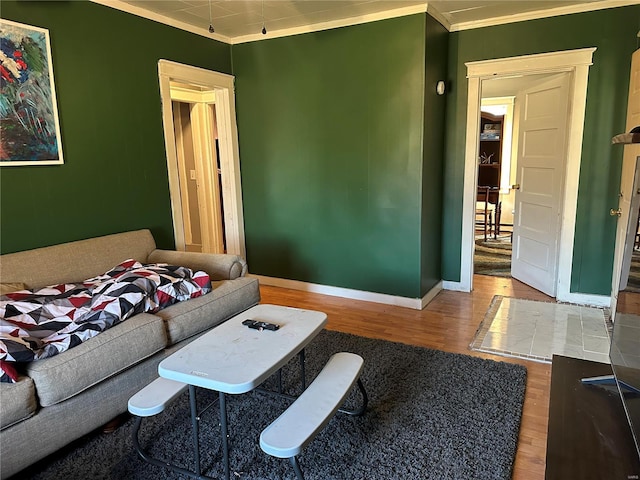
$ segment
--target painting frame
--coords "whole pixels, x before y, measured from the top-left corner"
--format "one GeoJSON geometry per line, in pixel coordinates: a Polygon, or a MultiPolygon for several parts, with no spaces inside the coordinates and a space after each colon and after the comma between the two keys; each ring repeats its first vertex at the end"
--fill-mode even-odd
{"type": "Polygon", "coordinates": [[[7,166],[60,165],[64,163],[61,135],[53,71],[53,66],[49,30],[4,19],[0,19],[0,167],[7,166]]]}

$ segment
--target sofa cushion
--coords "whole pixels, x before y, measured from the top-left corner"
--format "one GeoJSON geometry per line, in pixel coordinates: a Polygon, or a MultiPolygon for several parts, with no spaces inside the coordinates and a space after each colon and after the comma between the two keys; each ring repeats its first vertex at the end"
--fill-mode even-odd
{"type": "Polygon", "coordinates": [[[27,371],[34,382],[40,405],[44,407],[58,403],[69,398],[163,349],[166,345],[166,335],[163,321],[155,315],[141,313],[58,355],[46,359],[34,361],[28,364],[27,371]]]}
{"type": "Polygon", "coordinates": [[[173,344],[213,327],[258,303],[260,299],[258,283],[257,279],[246,277],[241,277],[236,279],[217,282],[212,282],[213,291],[203,296],[173,305],[154,314],[165,320],[169,345],[173,344]]]}
{"type": "Polygon", "coordinates": [[[62,283],[73,283],[102,274],[127,259],[133,259],[144,263],[156,246],[150,230],[138,230],[82,240],[8,254],[0,255],[0,260],[3,282],[24,282],[31,288],[35,289],[62,283]]]}
{"type": "Polygon", "coordinates": [[[0,386],[0,429],[3,429],[30,417],[35,413],[37,406],[34,383],[30,377],[21,376],[16,383],[5,383],[0,386]]]}
{"type": "Polygon", "coordinates": [[[15,292],[26,289],[27,288],[25,284],[21,282],[10,282],[6,283],[0,283],[0,295],[5,295],[9,293],[15,292]]]}

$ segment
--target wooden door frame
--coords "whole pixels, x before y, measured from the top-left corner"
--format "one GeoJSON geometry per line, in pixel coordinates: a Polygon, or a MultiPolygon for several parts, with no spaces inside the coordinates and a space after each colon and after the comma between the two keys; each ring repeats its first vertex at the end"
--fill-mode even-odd
{"type": "Polygon", "coordinates": [[[171,97],[171,81],[205,87],[215,91],[222,190],[224,209],[225,234],[227,253],[236,254],[246,258],[238,141],[235,106],[234,76],[233,76],[161,59],[158,65],[163,124],[175,242],[177,250],[185,250],[185,241],[178,171],[178,162],[175,144],[171,97]]]}
{"type": "Polygon", "coordinates": [[[471,291],[473,287],[474,221],[477,174],[477,165],[479,125],[482,81],[516,75],[527,75],[545,73],[560,73],[567,72],[571,74],[569,100],[570,104],[566,172],[565,176],[557,278],[557,299],[561,301],[580,302],[605,306],[609,304],[609,297],[583,295],[570,292],[570,288],[579,175],[581,159],[588,75],[595,47],[575,50],[531,55],[466,63],[468,83],[468,93],[463,194],[461,260],[460,282],[455,289],[463,291],[471,291]]]}

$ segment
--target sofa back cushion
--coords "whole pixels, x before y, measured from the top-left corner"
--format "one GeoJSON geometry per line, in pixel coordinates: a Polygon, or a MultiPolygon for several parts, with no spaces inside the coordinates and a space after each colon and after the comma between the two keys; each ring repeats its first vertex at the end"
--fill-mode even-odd
{"type": "Polygon", "coordinates": [[[115,234],[14,253],[0,256],[0,273],[2,282],[23,282],[29,288],[34,289],[56,284],[78,282],[104,273],[126,259],[133,259],[145,264],[150,253],[157,247],[150,231],[145,229],[115,234]]]}
{"type": "Polygon", "coordinates": [[[166,332],[163,320],[151,314],[141,313],[58,355],[27,363],[27,373],[34,383],[40,406],[47,407],[61,402],[70,398],[164,349],[167,344],[166,332]]]}
{"type": "Polygon", "coordinates": [[[28,418],[35,414],[37,407],[36,397],[34,383],[32,379],[22,375],[17,382],[12,384],[4,383],[0,389],[0,430],[4,429],[28,418]]]}

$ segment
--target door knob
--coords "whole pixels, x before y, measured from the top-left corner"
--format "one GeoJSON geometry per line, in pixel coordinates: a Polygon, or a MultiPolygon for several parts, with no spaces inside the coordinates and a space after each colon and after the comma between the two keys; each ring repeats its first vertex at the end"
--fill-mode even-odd
{"type": "Polygon", "coordinates": [[[511,189],[516,190],[520,190],[520,184],[513,184],[515,185],[511,185],[511,189]]]}
{"type": "Polygon", "coordinates": [[[610,209],[610,215],[612,216],[616,216],[620,217],[622,213],[622,212],[621,208],[616,209],[618,210],[610,209]]]}

